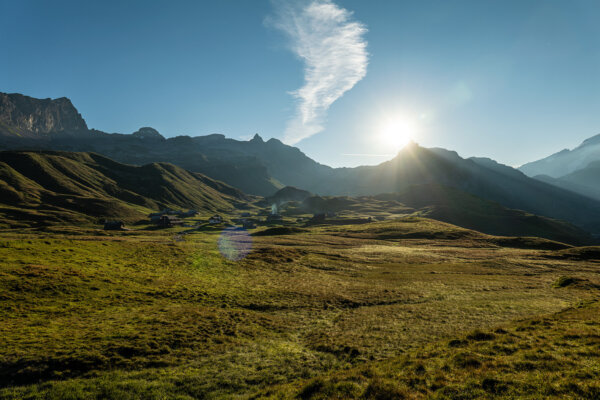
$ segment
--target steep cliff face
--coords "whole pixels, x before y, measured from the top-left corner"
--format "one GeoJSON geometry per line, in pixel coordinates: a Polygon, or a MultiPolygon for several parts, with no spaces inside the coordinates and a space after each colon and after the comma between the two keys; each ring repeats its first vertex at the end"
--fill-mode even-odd
{"type": "Polygon", "coordinates": [[[68,98],[48,99],[38,99],[18,94],[12,94],[0,93],[0,135],[5,136],[33,138],[42,137],[55,133],[64,134],[75,134],[88,131],[87,124],[68,98]]]}

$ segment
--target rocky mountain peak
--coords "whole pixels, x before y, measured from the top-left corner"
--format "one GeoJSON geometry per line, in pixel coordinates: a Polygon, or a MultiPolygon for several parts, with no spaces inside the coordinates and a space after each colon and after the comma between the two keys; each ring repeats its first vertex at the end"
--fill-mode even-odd
{"type": "Polygon", "coordinates": [[[529,176],[546,175],[553,178],[560,178],[582,169],[592,162],[600,160],[600,133],[585,140],[577,147],[572,150],[566,149],[541,159],[523,165],[518,169],[529,176]]]}
{"type": "Polygon", "coordinates": [[[582,147],[600,144],[600,134],[598,134],[583,141],[581,145],[577,148],[582,148],[582,147]]]}
{"type": "Polygon", "coordinates": [[[38,99],[16,93],[9,94],[0,92],[0,135],[34,138],[56,133],[75,134],[89,131],[87,124],[68,98],[46,99],[38,99]]]}
{"type": "Polygon", "coordinates": [[[149,127],[142,127],[137,131],[132,134],[135,137],[145,140],[165,140],[165,139],[156,129],[149,127]]]}

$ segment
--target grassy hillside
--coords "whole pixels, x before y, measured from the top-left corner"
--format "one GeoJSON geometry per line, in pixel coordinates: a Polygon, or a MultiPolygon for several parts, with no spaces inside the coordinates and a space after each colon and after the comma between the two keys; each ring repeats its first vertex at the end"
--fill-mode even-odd
{"type": "Polygon", "coordinates": [[[419,210],[418,214],[424,216],[493,235],[514,236],[534,236],[579,245],[593,243],[594,239],[585,231],[567,222],[531,214],[520,210],[509,209],[497,203],[483,199],[453,188],[439,185],[416,185],[406,189],[399,193],[375,196],[379,199],[394,200],[419,210]]]}
{"type": "Polygon", "coordinates": [[[485,166],[475,160],[464,160],[454,152],[441,149],[428,149],[413,145],[408,145],[393,159],[380,165],[336,170],[336,185],[329,181],[315,181],[322,186],[321,190],[306,187],[315,193],[325,193],[335,190],[344,194],[357,194],[372,195],[380,193],[388,193],[401,192],[414,185],[435,184],[451,187],[512,209],[516,209],[551,218],[567,221],[581,228],[594,233],[600,232],[600,203],[589,198],[528,177],[512,168],[496,165],[495,167],[485,166]]]}
{"type": "Polygon", "coordinates": [[[191,173],[173,165],[162,163],[155,163],[139,167],[117,163],[98,154],[57,152],[0,152],[0,213],[3,217],[3,226],[27,225],[32,223],[49,224],[62,222],[79,223],[94,221],[99,218],[117,218],[132,222],[145,217],[147,213],[166,207],[177,208],[191,208],[209,212],[231,210],[237,206],[245,206],[249,198],[236,189],[197,173],[191,173]]]}
{"type": "Polygon", "coordinates": [[[505,393],[532,393],[548,372],[554,392],[541,385],[542,394],[561,396],[593,393],[593,380],[600,378],[596,367],[598,327],[593,307],[589,316],[564,317],[573,324],[553,322],[555,317],[543,317],[512,325],[509,321],[539,315],[548,315],[599,297],[599,260],[593,248],[552,250],[553,243],[540,239],[521,249],[513,242],[431,220],[411,218],[360,225],[311,227],[284,235],[252,236],[252,252],[240,262],[228,261],[219,253],[220,231],[193,232],[174,240],[178,230],[107,232],[78,228],[55,233],[25,234],[7,231],[0,236],[0,393],[0,399],[116,398],[121,399],[290,397],[300,394],[302,398],[348,397],[381,398],[399,393],[419,398],[430,394],[449,396],[464,387],[470,393],[507,388],[505,393]],[[503,374],[494,381],[484,381],[496,370],[503,374]],[[568,361],[568,370],[554,368],[568,361]],[[495,331],[499,325],[508,333],[495,331]]]}
{"type": "MultiPolygon", "coordinates": [[[[506,208],[497,203],[486,200],[454,188],[435,184],[407,186],[402,192],[358,197],[323,197],[317,196],[307,197],[301,202],[290,202],[279,207],[286,213],[314,213],[335,212],[340,219],[357,218],[388,219],[406,215],[423,216],[492,235],[540,237],[576,245],[592,244],[596,242],[590,234],[572,224],[562,221],[530,214],[523,211],[506,208]]],[[[335,218],[328,218],[329,223],[337,222],[335,218]]]]}
{"type": "MultiPolygon", "coordinates": [[[[270,175],[264,164],[255,156],[230,146],[210,146],[215,135],[227,145],[231,142],[242,143],[231,139],[225,139],[221,134],[195,138],[181,136],[165,139],[157,133],[158,137],[145,137],[135,134],[110,134],[92,130],[81,136],[69,137],[50,135],[43,138],[29,138],[14,136],[0,136],[0,149],[30,149],[43,151],[50,150],[98,153],[122,163],[138,165],[143,165],[157,162],[174,164],[189,171],[198,172],[252,194],[267,196],[272,194],[284,186],[270,175]]],[[[0,124],[0,130],[4,129],[0,124]]]]}
{"type": "MultiPolygon", "coordinates": [[[[206,213],[231,211],[237,208],[248,208],[256,200],[225,184],[166,163],[155,163],[137,167],[119,163],[99,155],[91,153],[51,152],[0,152],[0,213],[4,218],[0,226],[11,227],[64,223],[73,224],[84,224],[97,221],[102,218],[134,222],[143,218],[150,212],[165,208],[192,208],[206,213]]],[[[410,186],[399,193],[355,198],[310,196],[308,192],[288,187],[261,204],[269,207],[273,201],[279,204],[292,201],[283,206],[288,214],[316,213],[332,211],[359,218],[387,218],[414,213],[491,234],[514,236],[537,236],[572,244],[590,244],[594,242],[587,233],[567,223],[504,208],[500,205],[468,194],[460,190],[435,184],[410,186]]]]}

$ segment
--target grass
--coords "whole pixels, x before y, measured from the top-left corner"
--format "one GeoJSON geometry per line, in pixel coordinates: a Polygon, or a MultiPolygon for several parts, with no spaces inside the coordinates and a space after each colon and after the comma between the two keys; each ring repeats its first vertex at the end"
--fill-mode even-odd
{"type": "Polygon", "coordinates": [[[554,282],[553,286],[556,288],[560,288],[569,286],[578,282],[578,279],[576,278],[571,277],[567,276],[561,276],[554,282]]]}
{"type": "Polygon", "coordinates": [[[261,393],[256,397],[318,399],[333,398],[390,399],[405,398],[416,399],[527,398],[531,399],[550,398],[596,399],[600,397],[600,302],[592,301],[555,314],[522,320],[487,332],[478,330],[456,339],[431,343],[418,350],[390,360],[370,363],[359,367],[322,376],[309,380],[272,388],[261,393]]]}
{"type": "Polygon", "coordinates": [[[252,252],[240,262],[226,260],[218,250],[219,231],[196,231],[175,239],[178,230],[107,232],[75,227],[49,231],[4,231],[0,237],[0,369],[0,398],[120,398],[126,399],[254,397],[349,398],[456,396],[462,389],[474,396],[507,387],[503,393],[550,393],[531,365],[557,365],[572,356],[568,371],[546,370],[548,374],[564,374],[555,380],[556,395],[594,394],[593,379],[572,377],[573,370],[597,378],[594,355],[599,351],[595,335],[599,325],[593,316],[599,291],[597,258],[575,259],[560,256],[566,250],[548,250],[543,241],[530,248],[508,247],[496,238],[426,219],[408,218],[396,221],[360,225],[312,227],[286,235],[252,236],[252,252]],[[577,284],[554,288],[561,275],[577,279],[577,284]],[[509,321],[540,315],[545,316],[511,325],[509,321]],[[585,306],[553,315],[581,301],[585,306]],[[500,325],[507,333],[493,331],[500,325]]]}
{"type": "Polygon", "coordinates": [[[253,208],[250,204],[252,198],[229,186],[200,174],[189,172],[173,165],[164,163],[156,163],[139,166],[121,164],[94,153],[5,151],[0,153],[0,228],[17,228],[66,224],[73,225],[93,224],[102,219],[121,219],[129,223],[146,219],[148,213],[164,208],[187,209],[192,208],[207,214],[217,211],[231,211],[239,207],[253,208]]]}

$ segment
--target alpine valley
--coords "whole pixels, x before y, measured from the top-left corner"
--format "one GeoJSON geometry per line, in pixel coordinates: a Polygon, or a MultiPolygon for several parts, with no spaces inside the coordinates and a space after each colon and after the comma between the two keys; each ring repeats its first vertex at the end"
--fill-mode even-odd
{"type": "Polygon", "coordinates": [[[91,130],[68,98],[38,99],[18,94],[0,94],[0,399],[292,399],[600,398],[600,245],[599,138],[595,136],[576,148],[515,169],[486,158],[462,158],[454,151],[408,144],[393,159],[374,166],[332,168],[312,160],[300,150],[276,139],[239,141],[219,135],[165,137],[149,126],[128,135],[91,130]]]}

